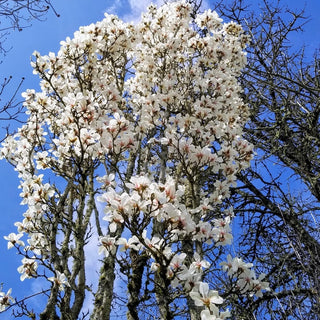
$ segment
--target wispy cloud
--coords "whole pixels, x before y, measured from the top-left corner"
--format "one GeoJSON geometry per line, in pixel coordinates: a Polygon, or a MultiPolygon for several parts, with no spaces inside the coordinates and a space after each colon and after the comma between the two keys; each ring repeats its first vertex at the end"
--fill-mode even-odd
{"type": "MultiPolygon", "coordinates": [[[[139,21],[142,13],[146,11],[147,7],[152,3],[158,6],[164,5],[164,0],[115,0],[112,5],[106,8],[106,12],[110,14],[116,14],[120,17],[127,22],[135,22],[139,21]]],[[[201,8],[201,11],[208,10],[210,6],[207,0],[203,0],[201,8]]]]}
{"type": "Polygon", "coordinates": [[[111,6],[107,7],[105,10],[106,13],[111,14],[118,14],[118,13],[122,6],[122,2],[124,1],[120,0],[114,0],[111,6]]]}
{"type": "Polygon", "coordinates": [[[122,16],[123,20],[127,22],[138,22],[143,12],[146,12],[147,7],[152,3],[158,6],[165,4],[163,0],[152,0],[154,1],[148,0],[138,0],[140,1],[134,0],[128,0],[129,9],[129,13],[126,14],[122,16]]]}

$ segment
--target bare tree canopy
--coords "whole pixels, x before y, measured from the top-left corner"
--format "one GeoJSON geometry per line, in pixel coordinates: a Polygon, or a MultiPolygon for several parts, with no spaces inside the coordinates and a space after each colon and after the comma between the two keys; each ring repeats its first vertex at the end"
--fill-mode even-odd
{"type": "MultiPolygon", "coordinates": [[[[22,31],[25,27],[30,27],[33,20],[39,20],[44,19],[49,10],[52,10],[58,17],[59,15],[55,10],[50,0],[0,0],[0,57],[2,58],[9,52],[11,48],[6,46],[6,41],[11,32],[18,31],[22,31]]],[[[21,99],[19,98],[21,86],[24,80],[24,78],[20,80],[17,84],[13,84],[13,80],[11,75],[0,79],[0,126],[4,133],[0,137],[1,142],[9,132],[9,128],[13,121],[22,121],[21,116],[23,107],[21,99]],[[12,94],[7,94],[10,90],[12,94]]],[[[4,63],[1,59],[0,63],[4,63]]]]}
{"type": "Polygon", "coordinates": [[[6,49],[4,43],[8,34],[12,31],[21,31],[25,28],[29,26],[33,20],[37,20],[42,19],[49,10],[52,9],[57,16],[58,14],[52,5],[51,0],[0,0],[0,54],[2,55],[6,53],[8,49],[6,49]]]}
{"type": "Polygon", "coordinates": [[[238,309],[245,319],[264,319],[268,315],[273,319],[319,319],[320,275],[320,218],[319,213],[320,203],[320,165],[319,161],[320,133],[319,129],[320,95],[320,76],[319,51],[315,51],[313,57],[306,55],[304,47],[297,47],[292,40],[298,33],[302,34],[303,28],[308,19],[305,15],[304,10],[294,11],[281,1],[262,1],[257,9],[252,10],[249,1],[222,1],[215,8],[221,16],[241,24],[252,39],[247,51],[248,63],[240,78],[244,91],[243,97],[252,112],[246,130],[246,138],[256,146],[257,154],[253,165],[246,172],[238,175],[242,185],[234,190],[234,202],[236,214],[241,217],[242,231],[239,248],[241,255],[252,261],[258,261],[259,269],[267,274],[272,290],[258,302],[247,302],[238,309]]]}

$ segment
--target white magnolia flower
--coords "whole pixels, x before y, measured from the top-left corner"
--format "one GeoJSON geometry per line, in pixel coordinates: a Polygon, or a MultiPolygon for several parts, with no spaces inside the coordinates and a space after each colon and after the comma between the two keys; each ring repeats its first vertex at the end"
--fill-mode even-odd
{"type": "Polygon", "coordinates": [[[7,245],[8,249],[10,249],[15,246],[15,244],[19,245],[20,246],[24,246],[24,242],[22,240],[18,240],[24,235],[21,233],[17,234],[13,233],[11,233],[7,236],[4,236],[4,239],[8,241],[9,241],[7,245]]]}
{"type": "Polygon", "coordinates": [[[14,303],[15,303],[15,301],[13,297],[12,299],[11,293],[12,289],[11,288],[6,292],[8,293],[0,292],[0,312],[2,312],[9,306],[11,302],[14,303]]]}
{"type": "Polygon", "coordinates": [[[20,279],[22,281],[24,281],[26,279],[37,277],[37,271],[38,265],[37,261],[33,259],[23,258],[22,261],[22,266],[18,267],[17,271],[21,274],[20,279]]]}
{"type": "Polygon", "coordinates": [[[126,238],[119,238],[116,242],[116,244],[122,246],[120,250],[121,251],[125,251],[128,249],[132,249],[138,251],[141,246],[139,241],[137,237],[136,236],[132,236],[131,238],[127,240],[126,238]]]}
{"type": "Polygon", "coordinates": [[[211,309],[215,309],[215,304],[222,304],[223,302],[223,298],[219,296],[218,292],[214,290],[209,290],[209,286],[208,283],[201,282],[199,285],[199,291],[191,291],[189,294],[194,301],[196,306],[204,306],[211,310],[211,309]]]}
{"type": "Polygon", "coordinates": [[[221,265],[223,270],[228,272],[228,276],[232,276],[239,272],[243,272],[249,268],[253,267],[252,263],[246,263],[241,259],[236,257],[234,258],[229,254],[228,253],[227,260],[228,261],[221,262],[220,265],[221,265]]]}
{"type": "Polygon", "coordinates": [[[269,282],[265,281],[261,281],[265,278],[265,273],[264,275],[263,273],[259,275],[258,279],[254,279],[252,282],[253,289],[254,295],[258,297],[262,297],[263,295],[262,290],[269,291],[271,290],[269,286],[269,282]]]}
{"type": "Polygon", "coordinates": [[[174,255],[171,261],[169,266],[170,270],[174,273],[180,270],[183,265],[183,261],[184,261],[187,255],[185,254],[187,253],[180,253],[182,254],[178,254],[174,255]]]}
{"type": "Polygon", "coordinates": [[[107,257],[108,257],[110,253],[114,253],[116,248],[115,244],[116,242],[116,238],[108,236],[103,236],[105,237],[100,237],[100,242],[101,244],[99,248],[99,254],[103,254],[107,257]]]}
{"type": "Polygon", "coordinates": [[[64,290],[64,286],[70,286],[70,285],[67,280],[66,276],[62,273],[58,272],[60,271],[55,271],[57,276],[48,278],[48,280],[52,282],[57,286],[58,286],[59,290],[62,291],[64,290]]]}
{"type": "Polygon", "coordinates": [[[196,251],[194,254],[194,260],[191,264],[190,269],[193,270],[195,271],[193,272],[201,272],[204,267],[206,269],[210,267],[210,263],[207,261],[203,259],[202,260],[200,256],[196,251]]]}
{"type": "Polygon", "coordinates": [[[211,311],[207,309],[202,311],[201,312],[201,320],[222,320],[227,319],[231,315],[229,311],[221,312],[217,311],[219,310],[211,311]]]}

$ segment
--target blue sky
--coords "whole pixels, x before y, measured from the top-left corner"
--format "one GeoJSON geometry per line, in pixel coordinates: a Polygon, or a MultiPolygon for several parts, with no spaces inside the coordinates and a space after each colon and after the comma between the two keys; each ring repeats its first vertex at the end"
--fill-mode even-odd
{"type": "MultiPolygon", "coordinates": [[[[29,88],[38,89],[39,79],[33,75],[30,65],[30,56],[35,49],[44,55],[51,51],[57,52],[59,48],[59,43],[68,36],[72,37],[73,33],[81,26],[90,24],[102,19],[105,12],[118,14],[126,20],[135,20],[139,17],[140,13],[151,1],[147,0],[96,0],[92,1],[86,0],[52,0],[56,10],[61,16],[57,18],[52,11],[46,17],[46,21],[40,22],[35,21],[32,26],[23,31],[10,34],[5,45],[12,48],[0,66],[0,80],[12,74],[14,83],[18,84],[21,78],[25,77],[21,92],[29,88]]],[[[32,285],[32,281],[25,280],[22,284],[16,271],[21,259],[13,249],[7,250],[7,243],[2,237],[12,232],[17,232],[13,222],[19,221],[26,208],[20,204],[17,174],[5,161],[0,161],[0,213],[1,217],[0,230],[0,283],[4,283],[3,292],[12,287],[15,295],[21,297],[30,293],[35,289],[32,285]]],[[[298,8],[306,4],[306,14],[313,20],[305,27],[306,32],[302,38],[300,34],[292,39],[299,45],[305,43],[310,54],[316,49],[320,47],[320,0],[287,0],[291,8],[298,8]]],[[[12,319],[9,314],[0,314],[0,320],[12,319]]],[[[14,89],[12,85],[8,91],[9,96],[14,89]]]]}

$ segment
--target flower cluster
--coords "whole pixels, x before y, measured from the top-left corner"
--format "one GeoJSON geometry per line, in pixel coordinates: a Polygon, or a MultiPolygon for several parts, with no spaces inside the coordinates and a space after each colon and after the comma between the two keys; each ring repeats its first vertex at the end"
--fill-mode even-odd
{"type": "Polygon", "coordinates": [[[249,263],[245,263],[242,259],[236,257],[232,259],[231,255],[227,255],[227,260],[221,263],[223,270],[227,272],[228,276],[236,280],[235,289],[240,291],[243,294],[248,292],[250,296],[254,295],[258,297],[262,297],[262,290],[270,291],[269,283],[263,280],[265,275],[261,273],[257,279],[256,276],[253,270],[252,271],[253,264],[249,263]]]}
{"type": "MultiPolygon", "coordinates": [[[[185,196],[184,187],[180,185],[176,188],[174,179],[168,176],[166,183],[160,183],[152,182],[151,179],[145,176],[133,176],[126,185],[127,191],[123,191],[119,195],[113,186],[108,187],[107,192],[98,198],[99,201],[106,203],[104,220],[109,221],[109,228],[110,232],[115,232],[120,226],[124,226],[133,233],[136,233],[132,243],[137,243],[139,236],[143,238],[143,245],[157,242],[155,236],[150,239],[146,239],[146,228],[152,219],[162,223],[166,226],[166,230],[170,236],[170,242],[174,243],[182,240],[188,238],[194,241],[201,241],[208,244],[214,242],[215,244],[222,245],[228,244],[232,238],[230,224],[230,215],[217,219],[213,221],[205,221],[201,219],[196,223],[194,216],[206,217],[208,206],[201,204],[193,210],[189,210],[183,202],[185,196]]],[[[101,243],[100,252],[104,252],[107,255],[114,250],[118,240],[112,237],[105,236],[100,239],[101,243]]]]}

